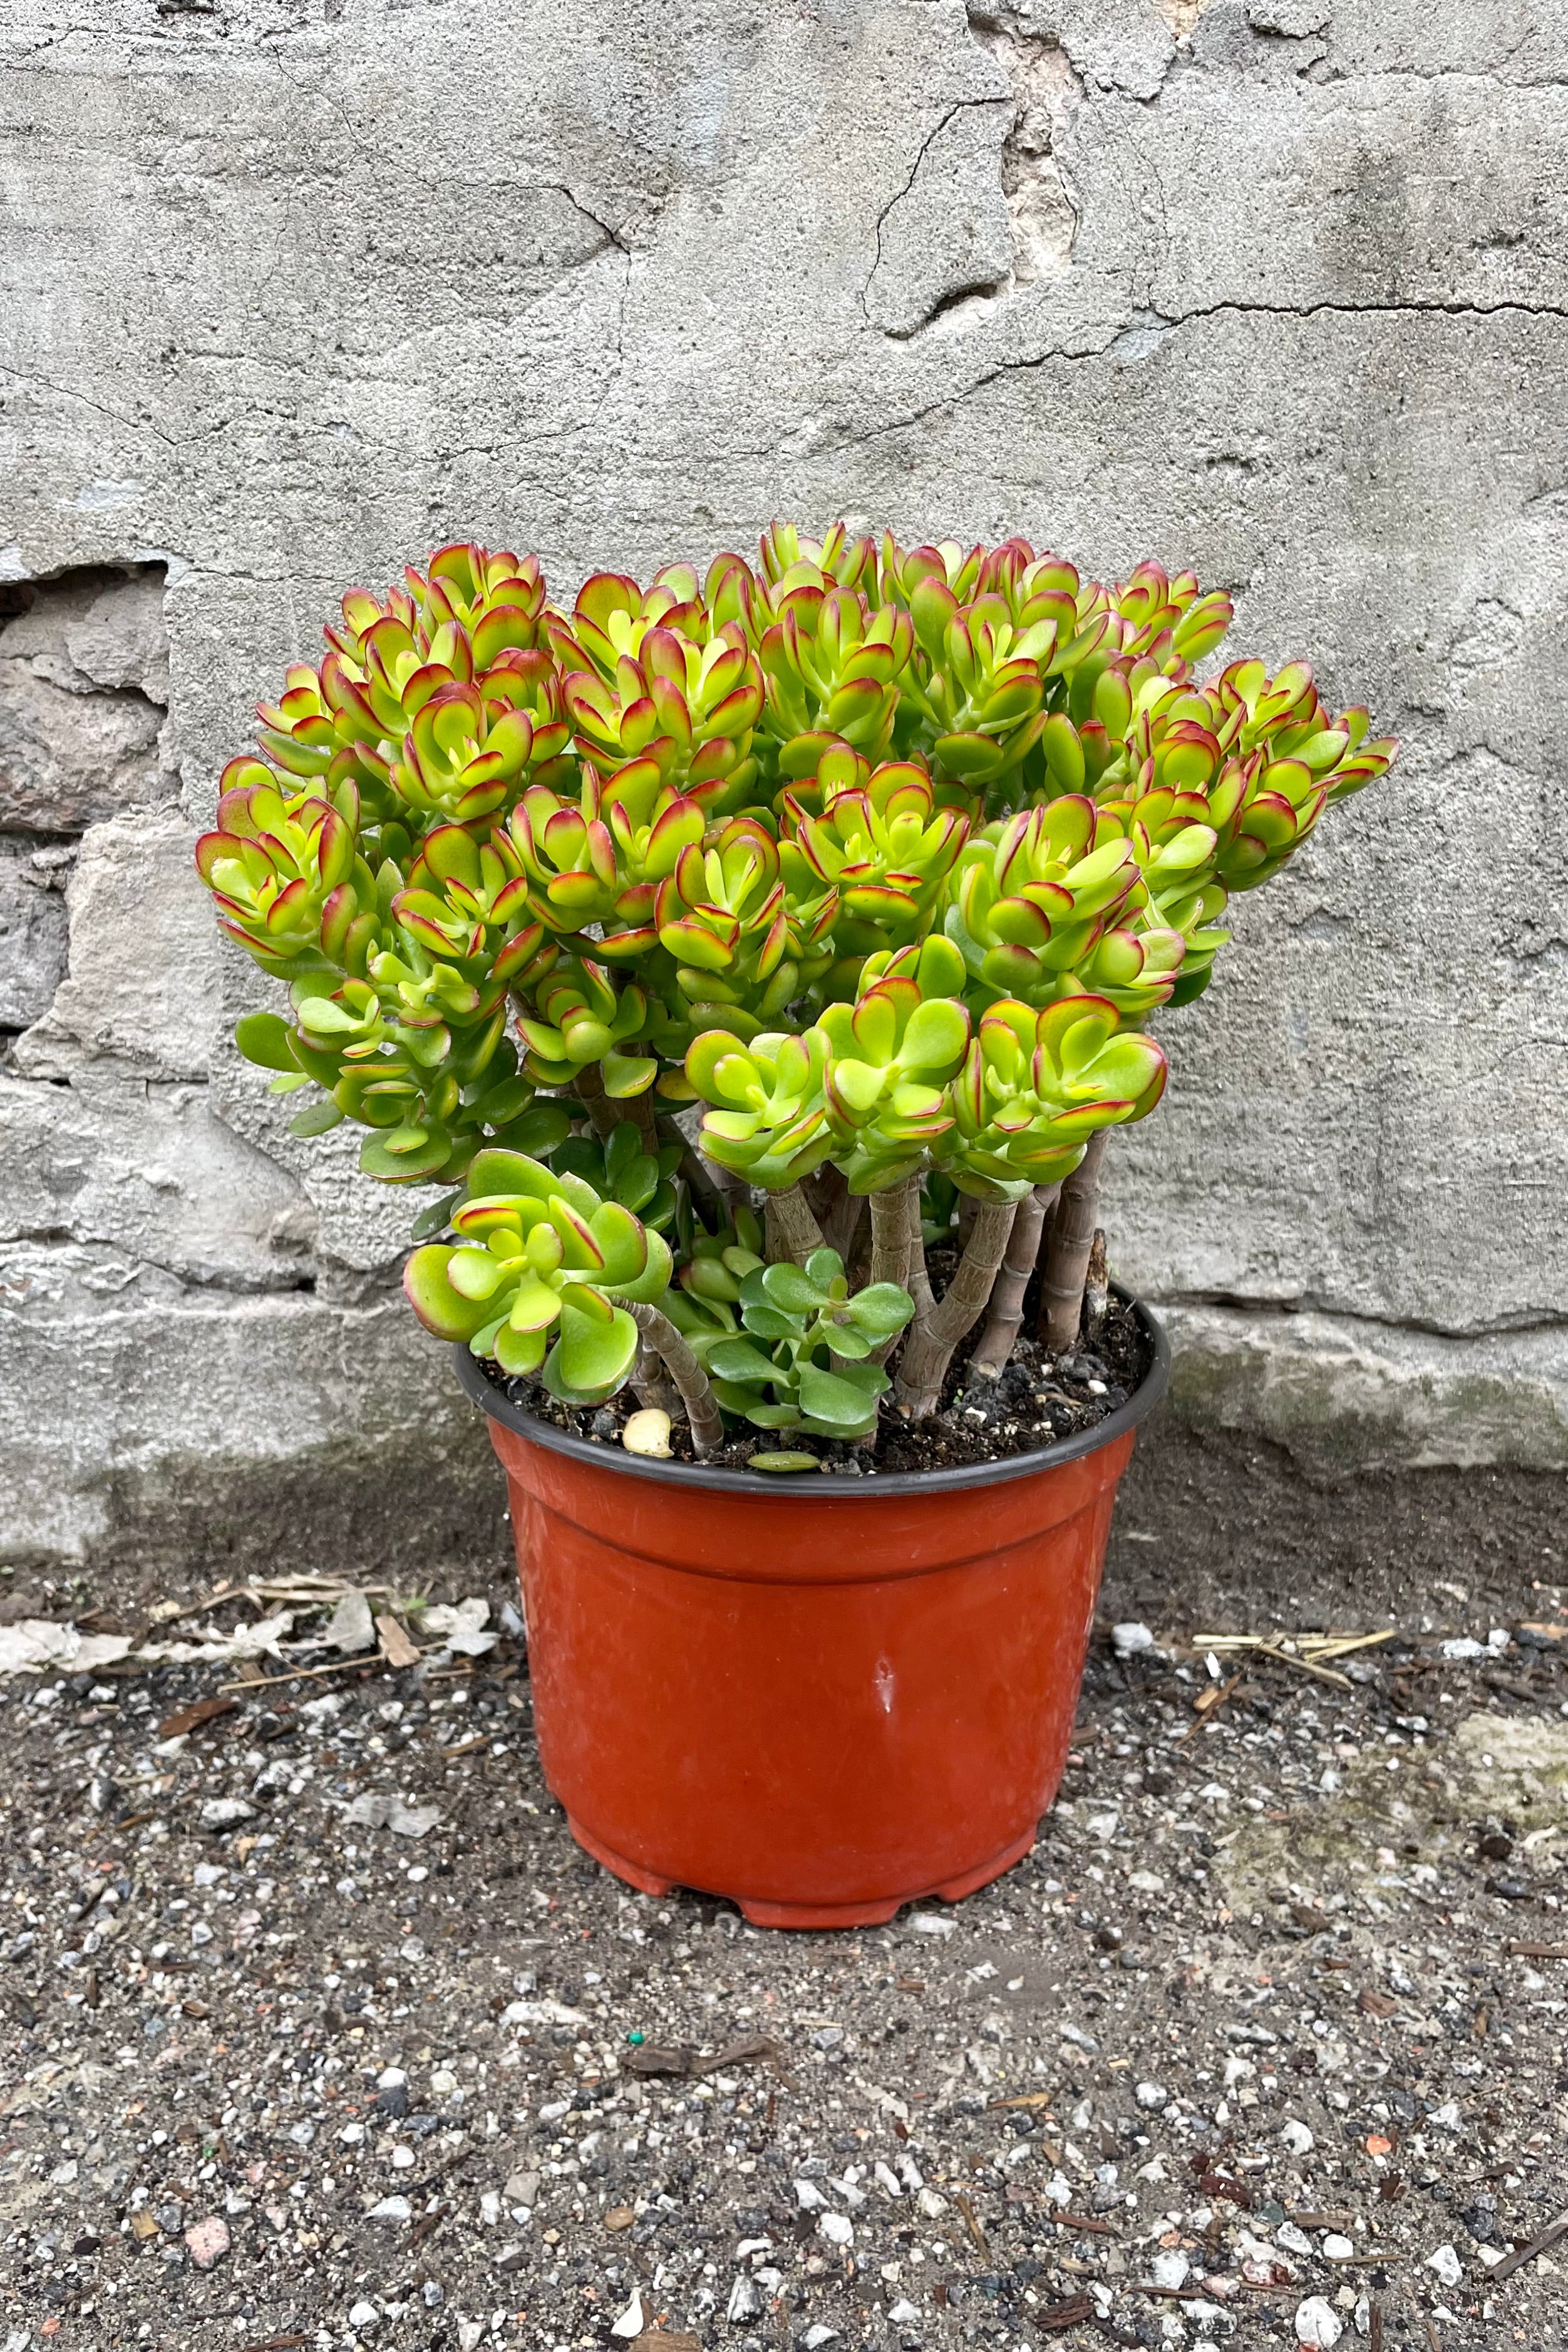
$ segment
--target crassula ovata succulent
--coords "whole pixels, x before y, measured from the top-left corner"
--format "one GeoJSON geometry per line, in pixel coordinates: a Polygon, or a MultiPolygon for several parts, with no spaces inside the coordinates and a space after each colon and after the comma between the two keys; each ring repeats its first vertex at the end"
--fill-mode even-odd
{"type": "Polygon", "coordinates": [[[288,990],[288,1005],[239,1022],[238,1050],[306,1100],[293,1132],[363,1126],[362,1167],[380,1180],[437,1189],[416,1220],[405,1288],[423,1322],[573,1404],[598,1401],[632,1379],[650,1400],[683,1401],[699,1454],[744,1426],[868,1438],[885,1391],[912,1418],[935,1410],[953,1349],[985,1314],[974,1370],[1002,1370],[1042,1245],[1042,1339],[1059,1350],[1077,1337],[1105,1136],[1160,1101],[1170,1015],[1208,986],[1231,897],[1271,878],[1336,801],[1384,772],[1395,751],[1362,709],[1329,710],[1306,664],[1213,663],[1232,615],[1229,597],[1151,562],[1109,585],[1017,538],[994,548],[880,543],[836,527],[818,542],[775,524],[754,568],[734,554],[666,567],[650,584],[597,573],[568,608],[552,604],[537,560],[454,544],[382,598],[352,590],[319,667],[298,664],[261,718],[258,751],[231,761],[197,864],[226,931],[288,990]],[[940,1297],[925,1265],[964,1200],[963,1249],[940,1297]]]}

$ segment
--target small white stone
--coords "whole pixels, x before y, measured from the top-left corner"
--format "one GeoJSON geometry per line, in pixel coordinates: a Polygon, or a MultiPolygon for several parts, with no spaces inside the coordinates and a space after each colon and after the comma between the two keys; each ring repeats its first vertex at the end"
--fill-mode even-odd
{"type": "Polygon", "coordinates": [[[1152,2280],[1156,2285],[1169,2289],[1179,2289],[1184,2285],[1190,2274],[1190,2264],[1185,2255],[1179,2251],[1172,2250],[1161,2253],[1155,2257],[1152,2265],[1152,2280]]]}
{"type": "Polygon", "coordinates": [[[389,2196],[383,2199],[371,2209],[367,2219],[395,2222],[407,2222],[411,2218],[411,2206],[408,2199],[399,2196],[389,2196]]]}
{"type": "Polygon", "coordinates": [[[217,1798],[205,1801],[202,1806],[199,1819],[202,1829],[215,1833],[226,1832],[255,1818],[255,1809],[244,1801],[237,1798],[217,1798]]]}
{"type": "Polygon", "coordinates": [[[645,1408],[633,1412],[626,1421],[622,1436],[623,1449],[630,1454],[655,1458],[670,1458],[673,1453],[670,1442],[672,1423],[669,1415],[658,1408],[645,1408]]]}
{"type": "Polygon", "coordinates": [[[909,2326],[917,2322],[920,2316],[918,2307],[906,2299],[901,2299],[890,2307],[888,2313],[889,2321],[895,2326],[909,2326]]]}
{"type": "Polygon", "coordinates": [[[820,2189],[814,2181],[808,2179],[797,2179],[794,2184],[799,2207],[803,2211],[825,2209],[827,2201],[820,2189]]]}
{"type": "Polygon", "coordinates": [[[838,2248],[847,2248],[854,2243],[854,2225],[846,2215],[829,2211],[822,2213],[817,2223],[818,2233],[829,2243],[838,2248]]]}
{"type": "Polygon", "coordinates": [[[1280,2137],[1292,2154],[1301,2157],[1310,2153],[1315,2148],[1315,2137],[1310,2127],[1298,2119],[1288,2119],[1281,2128],[1280,2137]]]}
{"type": "Polygon", "coordinates": [[[612,2325],[610,2330],[612,2336],[624,2340],[633,2340],[643,2333],[645,2325],[644,2310],[640,2290],[634,2288],[630,2301],[612,2325]]]}
{"type": "Polygon", "coordinates": [[[1111,1635],[1113,1651],[1118,1657],[1124,1658],[1152,1650],[1155,1645],[1152,1631],[1142,1622],[1129,1621],[1113,1625],[1111,1635]]]}
{"type": "Polygon", "coordinates": [[[352,2306],[349,2315],[349,2325],[358,2333],[363,2333],[374,2327],[379,2322],[381,2314],[374,2304],[362,2300],[352,2306]]]}
{"type": "Polygon", "coordinates": [[[1331,2232],[1322,2239],[1321,2251],[1325,2258],[1333,2261],[1348,2261],[1354,2257],[1354,2243],[1348,2238],[1341,2234],[1331,2232]]]}
{"type": "Polygon", "coordinates": [[[1451,2289],[1459,2286],[1463,2278],[1463,2265],[1452,2242],[1441,2245],[1426,2258],[1426,2266],[1434,2271],[1444,2286],[1451,2289]]]}
{"type": "Polygon", "coordinates": [[[1136,2085],[1135,2095],[1138,2106],[1146,2112],[1152,2113],[1160,2112],[1168,2103],[1169,2094],[1164,2085],[1147,2080],[1136,2085]]]}
{"type": "Polygon", "coordinates": [[[762,2315],[763,2301],[761,2292],[749,2275],[743,2273],[736,2276],[733,2282],[726,2308],[726,2317],[731,2324],[743,2323],[762,2315]]]}
{"type": "Polygon", "coordinates": [[[416,2159],[413,2149],[405,2145],[399,2145],[393,2149],[391,2160],[394,2169],[412,2169],[416,2159]]]}
{"type": "Polygon", "coordinates": [[[1298,2342],[1303,2347],[1317,2347],[1317,2352],[1330,2352],[1339,2342],[1343,2332],[1343,2322],[1325,2299],[1312,2296],[1299,2306],[1295,2315],[1295,2332],[1298,2342]]]}

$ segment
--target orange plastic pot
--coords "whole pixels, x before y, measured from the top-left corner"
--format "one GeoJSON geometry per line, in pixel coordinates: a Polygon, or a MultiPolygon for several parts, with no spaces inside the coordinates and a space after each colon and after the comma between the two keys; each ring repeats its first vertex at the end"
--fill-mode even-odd
{"type": "Polygon", "coordinates": [[[579,1843],[623,1880],[655,1895],[680,1885],[731,1898],[759,1926],[831,1928],[885,1921],[913,1898],[961,1898],[1024,1857],[1059,1785],[1071,1734],[1117,1486],[1141,1419],[1164,1392],[1170,1355],[1161,1327],[1140,1307],[1154,1359],[1134,1397],[1095,1429],[1025,1456],[965,1469],[868,1479],[803,1475],[784,1480],[635,1457],[567,1435],[510,1405],[465,1349],[456,1350],[462,1385],[489,1415],[492,1441],[508,1476],[542,1770],[579,1843]]]}

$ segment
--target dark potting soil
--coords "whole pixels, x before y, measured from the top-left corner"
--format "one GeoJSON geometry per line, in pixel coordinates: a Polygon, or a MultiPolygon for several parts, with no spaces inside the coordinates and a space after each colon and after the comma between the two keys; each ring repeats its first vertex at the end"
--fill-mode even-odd
{"type": "MultiPolygon", "coordinates": [[[[814,1437],[802,1431],[735,1430],[706,1466],[738,1469],[749,1466],[754,1454],[784,1452],[815,1454],[824,1473],[854,1477],[949,1469],[995,1462],[1037,1450],[1095,1426],[1127,1402],[1148,1371],[1152,1353],[1131,1306],[1113,1297],[1093,1336],[1084,1332],[1072,1350],[1058,1357],[1025,1335],[1035,1326],[1037,1276],[1026,1298],[1025,1320],[1012,1359],[999,1379],[971,1378],[968,1361],[984,1327],[983,1316],[954,1354],[937,1413],[920,1424],[906,1423],[885,1396],[874,1447],[814,1437]]],[[[638,1401],[629,1385],[602,1407],[573,1409],[561,1404],[533,1378],[507,1377],[486,1364],[491,1383],[518,1409],[595,1444],[616,1445],[638,1401]]],[[[694,1461],[687,1423],[677,1417],[670,1436],[675,1460],[694,1461]]],[[[952,1269],[952,1254],[932,1251],[929,1263],[938,1294],[952,1269]]]]}

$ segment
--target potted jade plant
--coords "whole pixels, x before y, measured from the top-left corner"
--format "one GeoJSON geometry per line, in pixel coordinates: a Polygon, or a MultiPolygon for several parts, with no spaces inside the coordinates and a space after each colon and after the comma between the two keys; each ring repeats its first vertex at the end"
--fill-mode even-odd
{"type": "Polygon", "coordinates": [[[1108,1284],[1096,1196],[1106,1138],[1159,1103],[1179,1009],[1208,985],[1229,897],[1269,879],[1324,814],[1390,764],[1363,709],[1329,712],[1305,664],[1209,663],[1232,618],[1229,597],[1149,562],[1108,586],[1019,539],[968,551],[774,526],[754,570],[738,556],[585,582],[570,608],[551,602],[537,560],[454,544],[382,598],[351,591],[319,668],[299,665],[261,719],[258,753],[234,760],[196,861],[226,929],[288,992],[238,1024],[238,1050],[305,1100],[294,1134],[361,1124],[364,1171],[429,1196],[413,1219],[406,1295],[485,1412],[510,1485],[543,1768],[581,1843],[636,1886],[698,1885],[775,1925],[858,1924],[984,1884],[1027,1850],[1063,1769],[1117,1481],[1166,1370],[1154,1320],[1108,1284]]]}

